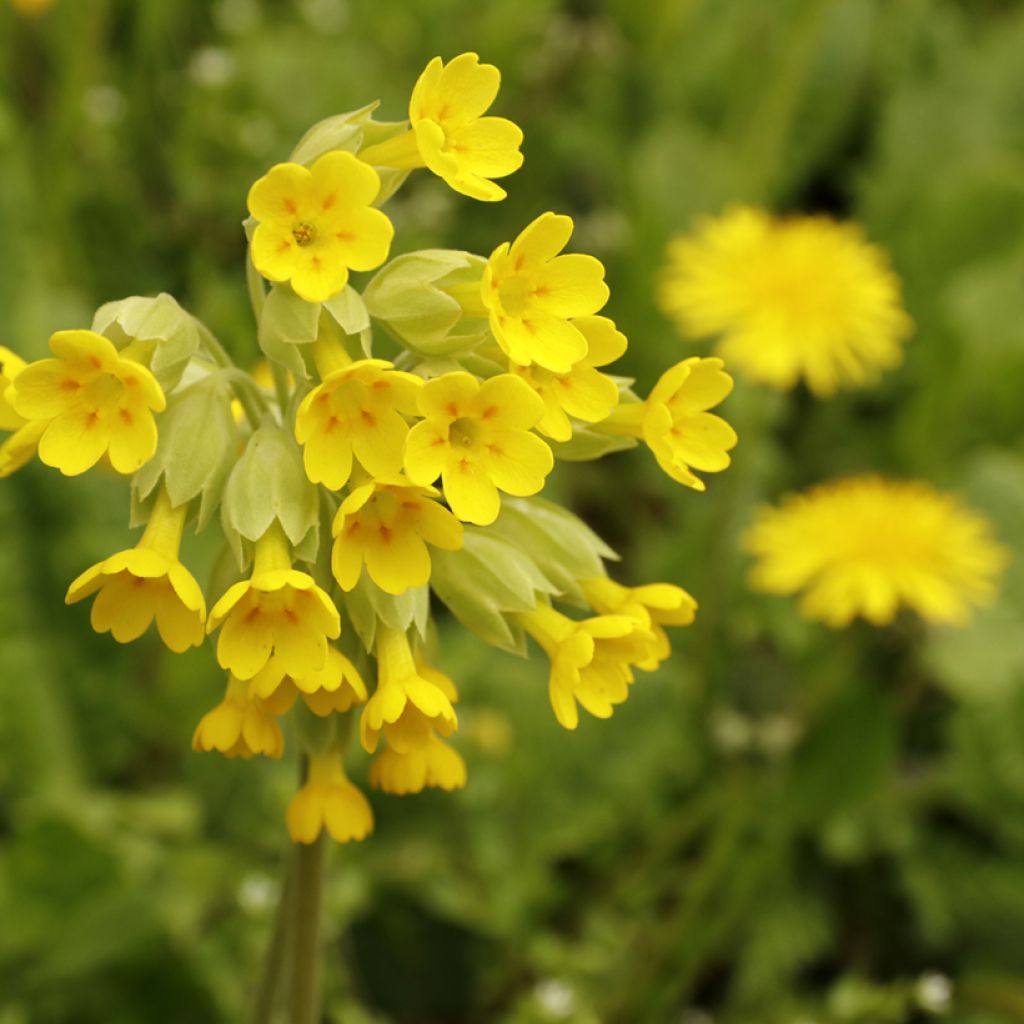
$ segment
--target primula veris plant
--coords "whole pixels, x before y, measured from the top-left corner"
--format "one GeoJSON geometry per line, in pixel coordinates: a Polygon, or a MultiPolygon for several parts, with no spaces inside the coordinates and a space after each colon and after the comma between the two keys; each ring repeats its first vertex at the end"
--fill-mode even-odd
{"type": "Polygon", "coordinates": [[[128,298],[102,307],[89,330],[60,331],[50,341],[51,357],[27,365],[15,353],[0,349],[0,473],[10,473],[33,456],[71,476],[101,463],[132,478],[132,525],[146,527],[136,546],[104,557],[69,586],[67,601],[92,600],[92,625],[122,644],[136,640],[153,624],[167,647],[179,652],[215,636],[224,693],[194,729],[193,748],[230,757],[301,755],[304,779],[286,811],[287,831],[296,844],[312,844],[324,832],[339,842],[363,839],[374,829],[372,807],[344,767],[351,734],[370,755],[369,785],[396,795],[464,786],[467,769],[452,740],[458,730],[457,685],[439,669],[430,592],[484,642],[523,654],[531,637],[549,660],[549,701],[560,724],[574,730],[583,711],[604,719],[626,700],[638,672],[651,672],[671,654],[666,627],[692,623],[697,602],[675,583],[628,587],[606,576],[613,553],[577,516],[540,496],[557,460],[592,459],[645,441],[666,473],[691,488],[704,489],[700,473],[724,471],[737,435],[714,411],[733,384],[718,358],[690,358],[667,370],[645,398],[606,369],[626,351],[626,335],[600,312],[610,295],[603,266],[594,256],[566,251],[574,229],[571,217],[547,211],[487,256],[447,249],[405,253],[387,263],[394,231],[384,205],[414,169],[424,166],[465,197],[492,202],[506,195],[493,181],[518,169],[522,134],[514,123],[486,113],[496,99],[501,75],[472,53],[430,62],[412,91],[408,122],[378,122],[374,105],[327,119],[312,127],[287,160],[270,168],[249,189],[247,285],[270,374],[240,371],[210,331],[168,296],[128,298]],[[182,562],[182,535],[217,520],[226,549],[206,593],[182,562]]]}
{"type": "Polygon", "coordinates": [[[989,523],[955,498],[919,481],[896,481],[870,474],[819,485],[805,493],[786,497],[779,506],[762,509],[745,535],[745,547],[757,558],[750,575],[753,588],[775,594],[802,594],[800,609],[807,617],[841,628],[859,616],[878,626],[891,622],[902,607],[912,609],[925,619],[939,624],[964,625],[975,606],[989,604],[996,596],[996,582],[1009,553],[995,541],[989,523]]]}
{"type": "Polygon", "coordinates": [[[859,227],[820,215],[781,217],[743,205],[729,209],[719,217],[700,219],[692,233],[671,240],[659,292],[661,306],[687,338],[717,337],[716,350],[728,363],[759,382],[786,390],[803,381],[816,396],[827,396],[842,388],[856,388],[875,383],[881,371],[898,366],[912,323],[901,305],[900,284],[883,250],[865,240],[859,227]]]}

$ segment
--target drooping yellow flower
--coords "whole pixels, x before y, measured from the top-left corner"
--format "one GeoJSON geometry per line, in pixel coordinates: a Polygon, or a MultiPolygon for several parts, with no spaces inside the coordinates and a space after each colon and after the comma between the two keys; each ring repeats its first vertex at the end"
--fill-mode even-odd
{"type": "Polygon", "coordinates": [[[597,718],[609,718],[616,707],[627,699],[629,687],[634,680],[633,667],[644,668],[655,662],[657,639],[651,630],[629,615],[603,615],[576,622],[546,605],[540,604],[534,611],[519,614],[518,619],[524,628],[546,652],[550,660],[549,697],[557,719],[564,728],[575,729],[578,724],[578,703],[597,718]]]}
{"type": "Polygon", "coordinates": [[[380,624],[378,628],[376,646],[378,669],[377,688],[363,709],[360,720],[360,736],[363,747],[370,753],[375,752],[382,732],[390,748],[402,753],[424,747],[435,731],[446,736],[455,730],[458,722],[443,674],[424,671],[425,666],[417,665],[405,633],[380,624]]]}
{"type": "Polygon", "coordinates": [[[569,417],[588,423],[595,423],[605,419],[618,404],[619,392],[616,382],[595,368],[617,360],[626,350],[627,342],[625,337],[608,318],[597,316],[576,318],[573,323],[587,341],[588,353],[565,374],[557,374],[538,365],[522,366],[510,361],[509,370],[522,378],[544,400],[545,412],[536,430],[558,441],[568,441],[574,432],[569,417]]]}
{"type": "Polygon", "coordinates": [[[457,192],[479,200],[496,201],[505,198],[506,191],[489,179],[507,176],[521,167],[523,158],[519,150],[523,137],[522,129],[505,118],[483,115],[496,98],[500,84],[500,72],[494,65],[481,64],[476,53],[462,53],[446,64],[438,56],[431,60],[415,84],[409,104],[410,131],[361,151],[360,158],[372,165],[400,168],[427,167],[457,192]]]}
{"type": "Polygon", "coordinates": [[[350,660],[332,647],[329,651],[328,663],[331,667],[330,686],[327,679],[302,680],[299,689],[308,708],[320,717],[326,717],[331,714],[344,712],[359,704],[365,703],[368,696],[366,685],[358,671],[350,660]],[[314,687],[309,684],[320,683],[314,687]]]}
{"type": "Polygon", "coordinates": [[[69,476],[80,474],[93,466],[106,452],[115,471],[131,475],[153,456],[156,450],[157,432],[153,413],[164,410],[166,403],[162,388],[147,368],[134,360],[122,357],[108,339],[88,329],[55,332],[49,343],[54,357],[34,362],[19,371],[5,392],[15,413],[27,420],[43,424],[38,450],[41,461],[69,476]]]}
{"type": "Polygon", "coordinates": [[[481,282],[481,295],[495,339],[512,361],[525,366],[535,363],[556,373],[565,374],[588,354],[588,338],[572,319],[596,314],[608,300],[609,290],[604,281],[604,266],[594,257],[580,253],[561,254],[572,233],[574,221],[568,216],[547,212],[536,218],[513,242],[500,244],[490,256],[481,282]]]}
{"type": "Polygon", "coordinates": [[[731,461],[728,453],[737,443],[736,433],[726,421],[708,412],[728,395],[734,385],[731,377],[723,371],[721,359],[692,357],[672,367],[663,374],[645,401],[621,404],[595,429],[606,433],[639,437],[647,443],[664,472],[678,482],[700,491],[705,490],[705,483],[692,471],[718,472],[727,468],[731,461]]]}
{"type": "Polygon", "coordinates": [[[385,592],[398,595],[411,587],[423,586],[429,579],[432,564],[427,544],[451,551],[458,550],[462,543],[462,525],[449,510],[435,500],[439,493],[435,488],[414,486],[398,476],[375,480],[353,490],[340,506],[333,524],[332,572],[342,590],[351,591],[359,580],[364,564],[371,579],[385,592]]]}
{"type": "Polygon", "coordinates": [[[187,509],[185,504],[172,508],[165,490],[161,487],[143,535],[135,547],[115,554],[86,570],[69,587],[65,600],[70,605],[98,592],[91,611],[91,626],[100,633],[109,631],[117,642],[128,643],[140,637],[154,620],[162,640],[171,650],[180,653],[203,642],[206,610],[203,594],[195,579],[179,560],[178,555],[187,509]]]}
{"type": "Polygon", "coordinates": [[[360,703],[366,699],[365,685],[352,662],[332,645],[328,645],[326,658],[322,667],[299,677],[292,677],[283,670],[281,660],[272,657],[263,668],[250,680],[253,694],[265,700],[270,700],[281,690],[292,693],[293,699],[300,692],[304,695],[328,694],[335,695],[343,691],[362,692],[360,703]]]}
{"type": "Polygon", "coordinates": [[[405,417],[415,414],[422,380],[414,375],[393,369],[391,362],[378,359],[362,359],[329,373],[303,400],[297,412],[295,434],[302,447],[306,474],[313,483],[322,483],[331,490],[338,490],[349,481],[354,456],[369,475],[380,478],[396,476],[401,470],[403,450],[409,428],[405,417]]]}
{"type": "Polygon", "coordinates": [[[331,838],[341,843],[365,838],[373,829],[374,824],[372,810],[364,795],[346,778],[338,750],[331,750],[322,756],[310,758],[308,776],[288,806],[286,820],[288,832],[294,843],[312,844],[325,826],[331,838]]]}
{"type": "Polygon", "coordinates": [[[859,387],[874,382],[880,371],[897,365],[902,360],[902,346],[913,325],[902,307],[900,285],[883,250],[865,240],[859,226],[820,216],[774,217],[762,210],[737,206],[718,218],[701,221],[692,235],[675,239],[669,246],[669,260],[660,287],[661,304],[687,337],[719,336],[716,352],[758,381],[788,390],[802,378],[816,395],[830,395],[841,387],[859,387]]]}
{"type": "Polygon", "coordinates": [[[603,615],[626,615],[651,630],[657,642],[650,661],[637,664],[641,669],[652,670],[671,655],[671,645],[664,626],[679,626],[691,624],[695,618],[697,603],[689,593],[677,585],[659,582],[630,588],[605,577],[599,577],[581,582],[584,595],[595,611],[603,615]]]}
{"type": "Polygon", "coordinates": [[[11,401],[13,390],[10,386],[16,375],[27,365],[18,355],[6,347],[0,346],[0,430],[14,432],[0,444],[0,479],[8,476],[24,465],[35,455],[39,440],[47,424],[45,420],[28,421],[14,410],[11,401]]]}
{"type": "Polygon", "coordinates": [[[529,431],[538,424],[544,413],[544,403],[528,385],[512,374],[500,374],[481,383],[469,373],[457,370],[427,382],[419,394],[418,407],[424,419],[411,429],[406,442],[405,471],[412,483],[427,487],[440,476],[447,501],[458,519],[482,525],[492,524],[500,511],[499,490],[519,497],[539,493],[553,465],[553,456],[548,445],[529,431]]]}
{"type": "Polygon", "coordinates": [[[387,261],[394,229],[387,215],[371,206],[380,189],[380,180],[374,169],[346,151],[331,151],[318,158],[310,169],[296,163],[278,163],[252,185],[248,197],[248,211],[258,223],[250,241],[253,264],[263,277],[276,282],[288,281],[298,296],[310,302],[325,301],[346,287],[350,270],[372,270],[387,261]]]}
{"type": "Polygon", "coordinates": [[[996,594],[996,579],[1009,558],[1007,551],[995,542],[988,522],[953,498],[920,481],[894,481],[870,474],[819,485],[804,493],[788,496],[778,507],[762,509],[744,537],[745,546],[757,559],[750,576],[753,588],[777,594],[803,593],[799,607],[805,616],[840,628],[859,615],[876,625],[891,622],[901,606],[907,606],[932,622],[960,625],[968,620],[972,606],[990,603],[996,594]]]}
{"type": "Polygon", "coordinates": [[[228,757],[248,758],[260,754],[276,759],[282,757],[284,746],[283,733],[275,717],[275,708],[252,694],[250,683],[229,675],[225,696],[219,704],[202,717],[193,735],[192,744],[193,750],[200,752],[218,751],[228,757]]]}
{"type": "Polygon", "coordinates": [[[289,543],[277,520],[257,543],[252,577],[232,585],[212,608],[207,631],[212,632],[223,623],[217,646],[219,664],[242,680],[249,680],[271,663],[282,674],[298,680],[322,668],[327,660],[328,641],[340,635],[340,617],[331,599],[308,574],[293,569],[289,543]]]}
{"type": "Polygon", "coordinates": [[[465,786],[467,777],[465,761],[457,751],[432,733],[426,745],[403,753],[388,747],[375,756],[369,767],[369,778],[371,786],[388,793],[403,795],[421,792],[425,788],[438,788],[450,792],[465,786]]]}

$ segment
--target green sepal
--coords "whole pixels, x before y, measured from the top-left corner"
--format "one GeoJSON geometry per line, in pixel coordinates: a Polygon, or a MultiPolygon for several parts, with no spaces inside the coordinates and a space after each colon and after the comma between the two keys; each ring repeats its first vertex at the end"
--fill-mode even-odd
{"type": "Polygon", "coordinates": [[[308,302],[300,298],[288,284],[275,284],[267,294],[260,314],[257,337],[260,348],[269,359],[290,371],[297,380],[309,379],[309,374],[303,353],[295,346],[311,344],[316,338],[320,317],[320,304],[308,302]]]}
{"type": "MultiPolygon", "coordinates": [[[[349,339],[354,338],[358,339],[360,349],[364,358],[372,358],[372,336],[370,316],[362,296],[349,285],[339,293],[322,304],[323,310],[340,329],[345,338],[346,346],[352,359],[358,355],[350,350],[349,339]]],[[[319,329],[323,330],[330,325],[325,325],[322,314],[319,329]]]]}
{"type": "Polygon", "coordinates": [[[557,594],[558,588],[525,552],[531,549],[527,546],[517,549],[493,534],[491,526],[485,530],[467,526],[464,531],[462,549],[453,552],[438,550],[432,552],[431,588],[461,623],[489,644],[521,655],[525,650],[525,639],[520,628],[506,618],[509,613],[533,610],[537,604],[537,594],[557,594]]]}
{"type": "Polygon", "coordinates": [[[134,475],[132,483],[133,511],[150,497],[162,480],[173,507],[200,498],[197,516],[197,531],[205,527],[220,501],[225,481],[242,443],[242,435],[232,413],[232,390],[224,374],[215,371],[175,392],[169,397],[166,410],[160,417],[156,454],[134,475]]]}
{"type": "Polygon", "coordinates": [[[134,296],[104,304],[95,313],[91,329],[109,338],[119,350],[129,349],[134,358],[148,366],[166,393],[178,384],[187,365],[201,343],[201,324],[168,294],[161,293],[155,297],[134,296]]]}
{"type": "Polygon", "coordinates": [[[425,586],[411,588],[398,595],[391,595],[381,590],[364,571],[355,587],[343,595],[343,601],[352,625],[367,651],[372,652],[375,642],[378,623],[383,623],[386,627],[404,632],[414,625],[421,637],[425,637],[429,615],[429,589],[425,586]]]}
{"type": "Polygon", "coordinates": [[[275,520],[279,521],[294,550],[296,560],[315,562],[318,546],[320,505],[316,488],[307,478],[304,470],[301,450],[292,436],[268,418],[250,437],[244,451],[231,472],[222,500],[221,517],[225,536],[231,545],[240,566],[245,567],[251,555],[251,544],[263,536],[275,520]]]}
{"type": "Polygon", "coordinates": [[[606,575],[602,560],[618,560],[619,556],[582,520],[561,506],[541,498],[504,498],[500,515],[488,531],[515,550],[528,551],[534,562],[560,595],[583,601],[578,581],[606,575]]]}
{"type": "Polygon", "coordinates": [[[481,342],[490,333],[486,316],[466,316],[458,301],[445,291],[445,287],[480,282],[487,260],[467,252],[435,249],[420,251],[398,256],[383,267],[364,290],[363,297],[370,315],[381,322],[409,348],[426,357],[447,356],[467,351],[481,342]]]}
{"type": "MultiPolygon", "coordinates": [[[[377,100],[359,109],[329,117],[313,125],[304,135],[291,154],[289,161],[306,165],[310,165],[323,154],[333,150],[344,150],[357,154],[362,148],[383,142],[408,130],[408,122],[376,122],[371,115],[381,103],[377,100]]],[[[410,172],[406,170],[377,168],[381,183],[381,187],[374,204],[380,206],[401,186],[410,172]]]]}
{"type": "Polygon", "coordinates": [[[605,434],[577,421],[573,421],[573,436],[567,441],[558,441],[545,437],[556,459],[569,462],[593,461],[613,452],[628,450],[637,446],[637,439],[629,436],[605,434]]]}

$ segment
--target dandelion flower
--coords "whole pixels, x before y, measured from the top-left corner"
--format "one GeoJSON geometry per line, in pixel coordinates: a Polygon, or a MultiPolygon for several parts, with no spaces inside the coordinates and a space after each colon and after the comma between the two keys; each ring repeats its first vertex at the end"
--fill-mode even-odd
{"type": "Polygon", "coordinates": [[[865,240],[859,226],[818,215],[780,218],[754,208],[738,207],[698,224],[693,234],[671,241],[660,287],[661,306],[688,338],[718,335],[717,353],[759,381],[780,389],[791,389],[802,378],[814,394],[826,397],[842,387],[859,387],[873,383],[880,371],[897,365],[902,360],[902,345],[913,326],[901,303],[900,284],[883,250],[865,240]]]}
{"type": "Polygon", "coordinates": [[[960,625],[967,621],[972,606],[989,603],[995,596],[995,581],[1007,559],[1007,552],[995,542],[988,522],[953,498],[920,481],[894,481],[871,475],[822,484],[802,494],[788,496],[778,507],[762,509],[744,537],[745,548],[757,558],[750,577],[753,588],[780,595],[802,592],[801,609],[805,616],[840,628],[859,615],[876,625],[891,622],[901,606],[907,606],[932,622],[960,625]]]}

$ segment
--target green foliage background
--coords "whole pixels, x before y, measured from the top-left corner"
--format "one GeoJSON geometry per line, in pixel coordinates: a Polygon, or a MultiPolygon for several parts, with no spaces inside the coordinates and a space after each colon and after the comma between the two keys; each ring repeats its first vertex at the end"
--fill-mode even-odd
{"type": "MultiPolygon", "coordinates": [[[[697,625],[677,633],[677,654],[607,722],[588,720],[572,735],[557,727],[546,701],[543,665],[492,652],[446,623],[442,664],[464,689],[459,744],[470,764],[470,786],[458,795],[372,796],[379,825],[371,840],[335,850],[330,868],[327,1019],[340,1024],[484,1022],[827,1024],[927,1021],[952,983],[948,1020],[976,1024],[1024,1021],[1024,565],[1012,563],[1000,602],[963,631],[931,631],[909,617],[889,629],[833,631],[801,622],[791,602],[750,594],[736,540],[758,502],[839,473],[875,468],[952,488],[992,518],[1003,541],[1019,551],[1024,530],[1024,4],[1007,0],[449,0],[62,0],[37,20],[0,7],[0,343],[38,358],[52,329],[85,325],[105,300],[167,289],[214,328],[244,365],[258,356],[242,278],[244,194],[315,119],[382,98],[382,117],[401,118],[412,82],[429,57],[474,49],[505,73],[499,111],[524,126],[526,162],[501,205],[476,204],[419,174],[390,208],[403,247],[447,245],[486,253],[546,208],[577,218],[575,245],[604,259],[614,295],[608,310],[632,340],[626,368],[647,388],[662,368],[691,352],[654,308],[653,284],[668,236],[734,199],[854,217],[893,254],[917,328],[904,365],[878,388],[822,402],[739,383],[724,409],[742,437],[734,465],[701,495],[673,486],[641,450],[560,472],[553,486],[623,554],[623,578],[683,582],[702,602],[697,625]]],[[[152,636],[126,649],[90,632],[85,611],[61,603],[68,580],[127,540],[127,487],[98,473],[68,481],[34,463],[0,487],[0,1024],[236,1021],[243,1018],[273,911],[293,766],[193,755],[190,730],[223,686],[210,649],[172,657],[152,636]]],[[[208,567],[213,540],[201,536],[187,556],[208,567]]]]}

